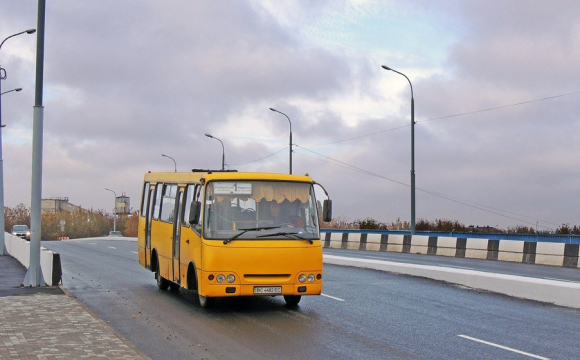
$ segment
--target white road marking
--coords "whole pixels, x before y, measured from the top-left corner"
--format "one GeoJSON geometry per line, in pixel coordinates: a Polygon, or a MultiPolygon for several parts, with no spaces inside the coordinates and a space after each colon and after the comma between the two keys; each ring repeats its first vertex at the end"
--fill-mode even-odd
{"type": "Polygon", "coordinates": [[[95,245],[96,245],[96,243],[90,243],[88,244],[95,245]]]}
{"type": "Polygon", "coordinates": [[[132,253],[137,254],[138,254],[138,252],[132,251],[131,250],[132,253]]]}
{"type": "Polygon", "coordinates": [[[321,295],[335,300],[343,302],[346,300],[335,297],[325,294],[321,293],[321,295]]]}
{"type": "Polygon", "coordinates": [[[516,353],[530,357],[538,359],[549,360],[549,358],[544,357],[537,355],[525,352],[511,348],[497,344],[489,342],[475,338],[464,335],[457,335],[460,337],[470,340],[488,345],[516,353]]]}
{"type": "Polygon", "coordinates": [[[118,249],[116,247],[108,246],[108,248],[114,249],[118,249]]]}

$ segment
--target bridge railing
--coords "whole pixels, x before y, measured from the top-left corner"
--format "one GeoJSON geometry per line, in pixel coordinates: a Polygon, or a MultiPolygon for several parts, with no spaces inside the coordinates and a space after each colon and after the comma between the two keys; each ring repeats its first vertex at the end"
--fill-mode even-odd
{"type": "MultiPolygon", "coordinates": [[[[527,234],[503,233],[462,232],[456,231],[448,232],[426,231],[417,231],[415,235],[460,238],[476,238],[490,240],[511,240],[533,242],[545,242],[571,244],[580,244],[580,235],[567,235],[545,234],[527,234]]],[[[412,233],[408,230],[389,230],[367,229],[343,229],[323,228],[320,232],[327,233],[345,233],[368,234],[381,234],[404,235],[409,235],[412,233]]]]}

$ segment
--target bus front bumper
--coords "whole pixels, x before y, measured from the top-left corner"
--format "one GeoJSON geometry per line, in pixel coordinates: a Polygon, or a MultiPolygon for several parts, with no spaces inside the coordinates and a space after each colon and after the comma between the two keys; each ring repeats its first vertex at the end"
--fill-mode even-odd
{"type": "Polygon", "coordinates": [[[321,295],[322,285],[321,283],[302,283],[304,284],[284,285],[275,285],[233,284],[214,284],[210,285],[204,284],[203,296],[214,297],[245,296],[266,296],[289,295],[321,295]]]}

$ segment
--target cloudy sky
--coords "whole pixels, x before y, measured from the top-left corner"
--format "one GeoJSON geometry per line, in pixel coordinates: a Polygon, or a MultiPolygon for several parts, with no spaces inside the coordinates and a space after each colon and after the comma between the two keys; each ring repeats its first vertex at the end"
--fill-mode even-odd
{"type": "MultiPolygon", "coordinates": [[[[575,0],[367,1],[147,1],[141,0],[53,1],[47,3],[45,53],[43,198],[67,196],[72,203],[94,209],[112,209],[113,198],[107,187],[130,196],[133,208],[138,206],[143,175],[148,171],[173,171],[173,162],[160,154],[174,157],[179,171],[221,167],[221,144],[203,135],[208,132],[224,141],[228,167],[242,171],[288,172],[288,119],[267,109],[273,106],[291,118],[295,147],[293,169],[296,174],[308,173],[330,191],[335,215],[351,220],[369,217],[386,222],[410,219],[410,87],[405,77],[382,69],[383,64],[406,74],[413,83],[415,107],[417,218],[457,220],[467,225],[513,227],[520,225],[554,229],[561,223],[580,224],[580,2],[575,0]]],[[[2,95],[4,182],[6,205],[30,204],[32,115],[34,96],[36,35],[23,35],[6,41],[0,52],[0,63],[9,74],[2,84],[2,92],[20,86],[25,91],[2,95]]],[[[0,39],[37,25],[37,0],[3,0],[0,15],[0,39]]]]}

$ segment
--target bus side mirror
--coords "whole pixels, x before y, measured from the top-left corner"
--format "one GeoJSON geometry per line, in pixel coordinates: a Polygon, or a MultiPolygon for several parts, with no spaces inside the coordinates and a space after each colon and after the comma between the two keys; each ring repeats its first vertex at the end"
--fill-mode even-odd
{"type": "Polygon", "coordinates": [[[188,221],[190,225],[195,225],[199,223],[201,208],[201,203],[198,201],[192,201],[190,207],[189,217],[188,221]]]}
{"type": "Polygon", "coordinates": [[[332,200],[328,199],[323,201],[323,221],[326,222],[330,222],[332,219],[332,200]]]}

